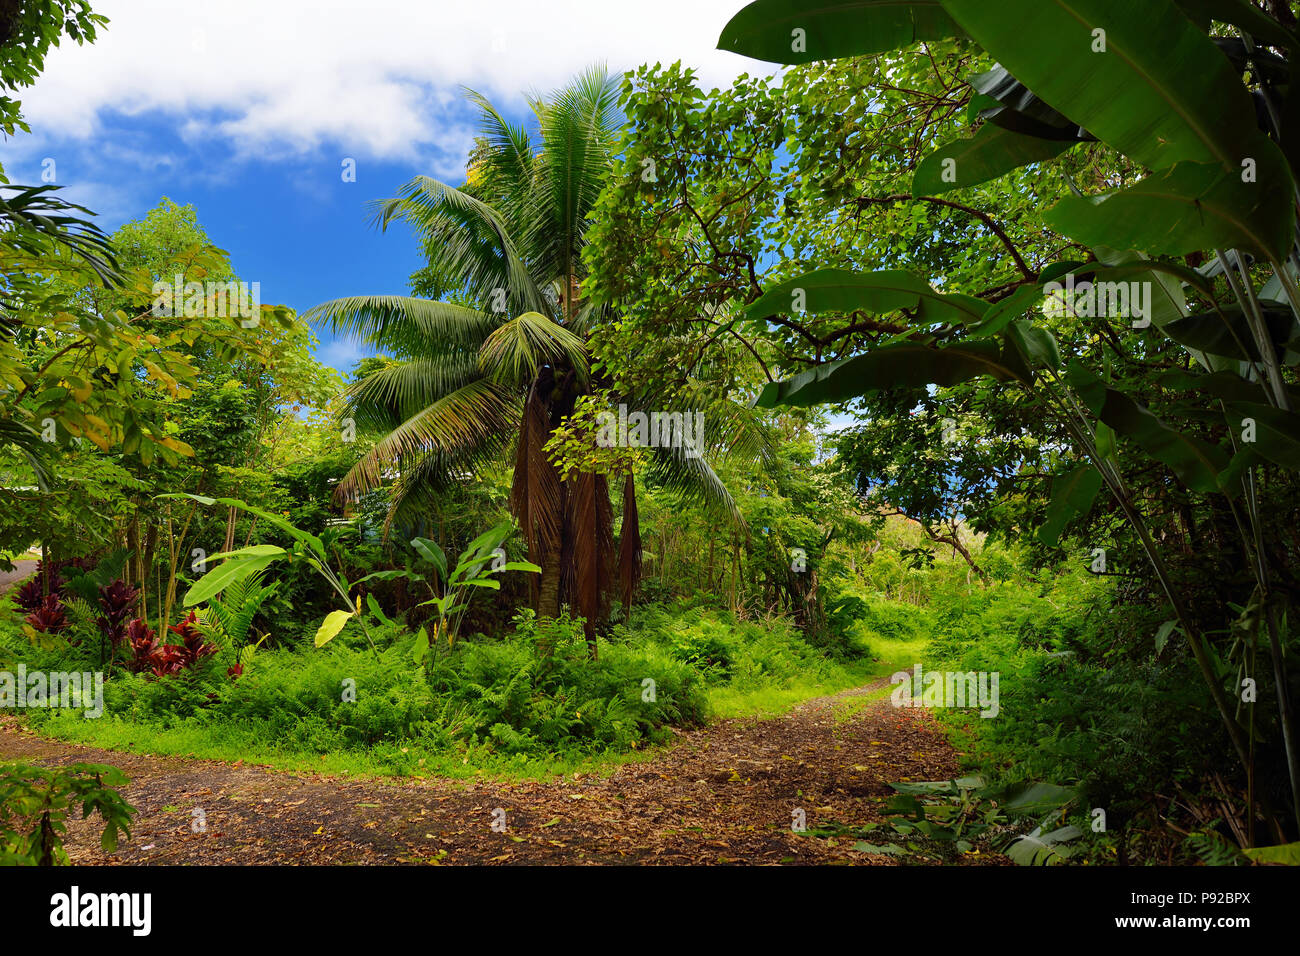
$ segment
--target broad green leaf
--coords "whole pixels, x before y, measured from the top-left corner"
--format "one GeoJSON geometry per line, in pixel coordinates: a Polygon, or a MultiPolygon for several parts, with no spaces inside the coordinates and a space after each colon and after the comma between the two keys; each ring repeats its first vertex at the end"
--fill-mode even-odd
{"type": "MultiPolygon", "coordinates": [[[[1250,382],[1244,379],[1234,371],[1221,371],[1210,374],[1196,374],[1183,370],[1170,370],[1160,376],[1160,383],[1166,387],[1177,390],[1194,390],[1229,403],[1238,402],[1256,403],[1264,393],[1259,384],[1250,382]]],[[[1293,389],[1293,398],[1300,399],[1300,395],[1295,395],[1293,389]]]]}
{"type": "Polygon", "coordinates": [[[984,73],[971,76],[969,82],[975,92],[971,102],[978,100],[982,105],[976,117],[1010,132],[1033,138],[1072,144],[1096,139],[1070,119],[1051,107],[1003,67],[999,65],[984,73]]]}
{"type": "Polygon", "coordinates": [[[746,309],[747,318],[758,320],[781,314],[864,311],[873,315],[908,310],[915,313],[915,319],[921,323],[971,323],[979,320],[989,308],[988,304],[976,298],[960,294],[938,292],[917,276],[902,270],[888,270],[870,273],[861,273],[838,269],[822,269],[787,280],[772,288],[746,309]]]}
{"type": "Polygon", "coordinates": [[[972,138],[956,141],[925,157],[917,168],[912,181],[912,196],[936,196],[953,190],[977,185],[999,177],[1019,167],[1052,159],[1078,142],[1046,140],[1020,134],[986,122],[972,138]]]}
{"type": "Polygon", "coordinates": [[[1225,56],[1170,0],[1143,0],[1139,3],[1103,0],[944,0],[944,9],[993,58],[1046,103],[1094,135],[1148,168],[1159,170],[1184,161],[1215,164],[1219,170],[1240,170],[1243,147],[1256,133],[1254,108],[1239,76],[1225,56]]]}
{"type": "Polygon", "coordinates": [[[1228,456],[1221,448],[1170,427],[1148,410],[1117,390],[1106,387],[1104,404],[1099,417],[1117,432],[1135,441],[1145,452],[1168,466],[1189,489],[1201,492],[1219,491],[1219,475],[1228,465],[1228,456]]]}
{"type": "Polygon", "coordinates": [[[466,547],[461,556],[461,563],[465,563],[467,557],[476,556],[483,552],[492,552],[504,542],[514,530],[513,521],[507,520],[500,523],[472,540],[466,547]]]}
{"type": "Polygon", "coordinates": [[[1269,461],[1295,471],[1300,471],[1300,415],[1262,403],[1239,402],[1229,405],[1229,426],[1233,431],[1239,446],[1249,448],[1257,455],[1269,461]],[[1253,441],[1243,444],[1248,419],[1254,422],[1253,441]]]}
{"type": "Polygon", "coordinates": [[[391,570],[373,572],[354,582],[354,586],[363,584],[371,580],[379,580],[386,581],[407,578],[413,580],[422,580],[424,579],[420,576],[403,569],[391,570]]]}
{"type": "Polygon", "coordinates": [[[1190,17],[1206,20],[1214,20],[1240,27],[1265,44],[1292,49],[1296,47],[1297,41],[1295,36],[1247,0],[1176,0],[1177,5],[1190,17]]]}
{"type": "Polygon", "coordinates": [[[176,498],[189,498],[207,506],[219,504],[248,512],[284,531],[296,540],[308,546],[324,561],[327,556],[322,541],[316,535],[300,530],[282,517],[254,507],[239,499],[233,498],[213,498],[185,493],[158,495],[161,499],[176,498]]]}
{"type": "Polygon", "coordinates": [[[366,598],[367,606],[373,615],[386,626],[392,626],[393,622],[383,613],[382,609],[374,595],[367,593],[366,598]]]}
{"type": "Polygon", "coordinates": [[[241,559],[229,559],[205,573],[188,591],[183,601],[183,607],[191,607],[208,600],[220,593],[232,584],[245,579],[263,569],[276,559],[277,555],[241,559]]]}
{"type": "Polygon", "coordinates": [[[992,341],[975,341],[941,348],[919,343],[906,342],[876,347],[866,354],[815,367],[784,381],[766,384],[756,401],[757,408],[771,408],[780,405],[804,406],[845,401],[878,389],[929,385],[950,386],[985,374],[997,379],[1029,381],[1019,357],[1010,355],[992,341]]]}
{"type": "Polygon", "coordinates": [[[287,556],[288,552],[278,546],[270,545],[255,545],[233,551],[219,553],[208,557],[206,561],[211,562],[231,558],[254,558],[287,556]]]}
{"type": "Polygon", "coordinates": [[[1171,619],[1163,623],[1156,633],[1154,640],[1154,646],[1157,654],[1161,653],[1164,647],[1167,645],[1169,636],[1176,630],[1180,630],[1179,622],[1175,619],[1171,619]]]}
{"type": "Polygon", "coordinates": [[[1051,482],[1051,495],[1043,525],[1038,529],[1038,537],[1045,545],[1054,546],[1059,540],[1068,522],[1078,516],[1085,515],[1090,510],[1102,484],[1102,476],[1093,465],[1084,463],[1061,476],[1054,477],[1051,482]]]}
{"type": "Polygon", "coordinates": [[[1278,262],[1286,258],[1292,242],[1296,219],[1291,203],[1292,179],[1277,145],[1258,135],[1242,151],[1242,158],[1254,159],[1256,181],[1245,183],[1241,166],[1225,172],[1219,165],[1184,162],[1156,173],[1130,187],[1105,197],[1063,197],[1045,215],[1046,224],[1079,242],[1137,250],[1150,255],[1182,255],[1209,248],[1239,248],[1278,262]]]}
{"type": "Polygon", "coordinates": [[[327,614],[314,639],[315,646],[319,648],[333,640],[342,629],[350,618],[354,616],[354,611],[335,610],[327,614]]]}
{"type": "Polygon", "coordinates": [[[447,560],[444,552],[438,544],[428,539],[418,537],[411,540],[411,544],[414,550],[437,568],[441,579],[445,580],[447,576],[447,560]]]}
{"type": "Polygon", "coordinates": [[[1045,782],[1036,782],[1013,785],[1002,792],[1000,802],[1005,810],[1013,816],[1037,816],[1061,809],[1078,799],[1079,794],[1077,790],[1045,782]]]}
{"type": "Polygon", "coordinates": [[[413,645],[412,654],[413,660],[418,664],[423,663],[428,655],[430,647],[430,639],[426,629],[422,626],[417,635],[413,645]]]}
{"type": "Polygon", "coordinates": [[[718,48],[768,62],[794,64],[891,51],[925,40],[940,40],[963,35],[937,0],[837,0],[812,4],[802,0],[757,0],[736,13],[725,27],[717,43],[718,48]]]}
{"type": "Polygon", "coordinates": [[[1006,850],[1006,855],[1020,865],[1052,865],[1064,862],[1070,855],[1069,849],[1060,844],[1082,837],[1082,831],[1070,824],[1043,835],[1040,827],[1036,828],[1029,834],[1017,838],[1006,850]]]}
{"type": "MultiPolygon", "coordinates": [[[[1259,362],[1260,356],[1246,317],[1239,307],[1225,307],[1221,312],[1207,312],[1194,314],[1169,324],[1162,330],[1173,340],[1192,349],[1215,355],[1241,360],[1250,359],[1259,362]]],[[[1296,325],[1291,311],[1280,308],[1268,308],[1266,303],[1261,303],[1264,307],[1264,317],[1274,344],[1279,347],[1290,338],[1296,325]]]]}
{"type": "Polygon", "coordinates": [[[494,569],[499,572],[514,571],[522,571],[539,573],[543,570],[539,565],[526,561],[508,561],[499,568],[494,569]]]}
{"type": "Polygon", "coordinates": [[[1267,847],[1245,848],[1241,851],[1254,862],[1265,864],[1280,864],[1294,866],[1300,866],[1300,841],[1287,844],[1267,847]]]}
{"type": "Polygon", "coordinates": [[[1103,459],[1114,459],[1118,449],[1117,438],[1113,429],[1103,422],[1097,422],[1095,428],[1095,445],[1099,456],[1103,459]]]}
{"type": "Polygon", "coordinates": [[[1045,329],[1025,320],[1016,320],[1007,327],[1007,337],[1016,347],[1031,366],[1043,367],[1054,371],[1060,367],[1061,357],[1058,344],[1052,334],[1045,329]]]}

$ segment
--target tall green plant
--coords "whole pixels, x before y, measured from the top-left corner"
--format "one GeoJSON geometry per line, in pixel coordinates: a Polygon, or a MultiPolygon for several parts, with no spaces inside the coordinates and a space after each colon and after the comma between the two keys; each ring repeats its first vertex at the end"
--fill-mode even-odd
{"type": "Polygon", "coordinates": [[[474,588],[500,589],[500,584],[491,576],[500,572],[515,571],[541,572],[541,567],[530,562],[505,560],[500,547],[514,531],[513,522],[505,521],[471,541],[450,570],[445,552],[435,541],[417,537],[410,542],[412,547],[430,567],[433,573],[427,574],[415,568],[375,572],[360,579],[358,585],[370,580],[388,580],[406,578],[428,587],[432,597],[416,606],[432,606],[437,614],[433,635],[422,628],[413,651],[418,663],[424,661],[431,646],[445,638],[449,646],[455,643],[461,621],[471,602],[474,588]]]}
{"type": "Polygon", "coordinates": [[[1273,476],[1292,482],[1300,464],[1300,418],[1295,413],[1286,344],[1300,334],[1300,263],[1295,239],[1296,143],[1288,95],[1297,38],[1292,29],[1247,3],[1158,0],[1136,4],[1091,0],[1065,2],[946,0],[828,2],[812,8],[792,0],[757,0],[733,18],[718,46],[783,64],[894,50],[921,40],[967,39],[998,61],[994,71],[970,78],[976,135],[919,164],[910,189],[917,197],[970,187],[1095,139],[1150,172],[1144,180],[1102,195],[1063,195],[1045,216],[1048,224],[1093,252],[1093,260],[1051,263],[1018,284],[981,298],[950,291],[942,282],[898,271],[868,273],[822,269],[796,276],[768,290],[744,311],[751,322],[790,322],[805,313],[902,314],[903,328],[863,352],[766,385],[757,403],[764,407],[846,401],[879,390],[990,379],[1023,391],[1041,412],[1064,425],[1082,462],[1053,486],[1049,537],[1059,533],[1068,517],[1087,512],[1104,484],[1136,537],[1173,611],[1172,627],[1184,637],[1244,768],[1254,802],[1254,740],[1225,689],[1222,666],[1148,524],[1146,508],[1119,464],[1117,441],[1168,471],[1191,495],[1221,498],[1232,515],[1255,582],[1244,630],[1267,640],[1296,826],[1300,828],[1300,753],[1282,644],[1288,597],[1276,582],[1290,573],[1276,549],[1266,546],[1269,516],[1260,512],[1259,488],[1273,476]],[[1071,275],[1093,281],[1137,281],[1156,291],[1149,324],[1189,353],[1201,370],[1184,378],[1187,423],[1175,426],[1144,407],[1107,361],[1064,356],[1048,323],[1036,318],[1055,282],[1071,275]],[[1231,305],[1219,301],[1212,278],[1222,276],[1231,305]]]}

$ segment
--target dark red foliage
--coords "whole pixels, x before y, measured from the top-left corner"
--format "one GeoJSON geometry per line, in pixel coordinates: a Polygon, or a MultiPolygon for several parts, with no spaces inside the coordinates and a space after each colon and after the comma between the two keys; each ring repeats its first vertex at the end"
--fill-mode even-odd
{"type": "Polygon", "coordinates": [[[160,677],[173,675],[178,673],[187,667],[185,650],[179,645],[156,645],[152,652],[149,661],[150,669],[155,676],[160,677]]]}
{"type": "Polygon", "coordinates": [[[148,672],[157,677],[171,676],[193,667],[202,659],[217,652],[217,647],[205,641],[202,633],[197,626],[195,613],[191,612],[180,624],[169,626],[168,630],[180,636],[182,644],[171,644],[159,643],[154,631],[140,618],[133,619],[125,628],[131,651],[131,669],[137,673],[148,672]]]}
{"type": "Polygon", "coordinates": [[[44,602],[46,593],[64,598],[67,584],[62,572],[70,569],[77,573],[84,573],[95,564],[94,559],[87,558],[60,559],[47,562],[43,560],[37,562],[35,575],[16,589],[15,594],[16,603],[22,610],[30,612],[38,610],[44,602]]]}
{"type": "Polygon", "coordinates": [[[42,604],[26,616],[25,620],[37,631],[48,633],[54,633],[69,627],[65,609],[58,595],[51,593],[42,604]]]}
{"type": "Polygon", "coordinates": [[[26,580],[15,592],[15,600],[19,608],[28,612],[36,611],[44,602],[43,586],[39,576],[26,580]]]}
{"type": "Polygon", "coordinates": [[[131,653],[131,661],[130,666],[133,671],[138,673],[151,668],[151,658],[157,646],[155,632],[149,628],[144,620],[137,618],[131,621],[127,629],[127,637],[129,641],[131,653]]]}
{"type": "Polygon", "coordinates": [[[186,618],[178,624],[169,626],[169,630],[181,637],[186,659],[186,666],[191,667],[204,657],[214,654],[219,650],[215,645],[206,641],[196,622],[196,613],[192,610],[186,618]]]}
{"type": "Polygon", "coordinates": [[[99,588],[99,603],[102,614],[97,620],[102,633],[108,637],[113,648],[117,648],[125,637],[126,623],[139,597],[139,591],[119,579],[99,588]]]}
{"type": "Polygon", "coordinates": [[[236,679],[243,674],[244,668],[243,663],[238,663],[227,669],[227,675],[233,679],[236,679]]]}

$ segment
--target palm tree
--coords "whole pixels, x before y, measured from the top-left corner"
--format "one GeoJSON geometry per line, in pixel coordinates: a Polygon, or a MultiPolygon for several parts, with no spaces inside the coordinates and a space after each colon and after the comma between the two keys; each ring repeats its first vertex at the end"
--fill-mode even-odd
{"type": "MultiPolygon", "coordinates": [[[[584,472],[562,477],[543,449],[550,436],[594,385],[585,340],[600,317],[579,295],[585,272],[582,257],[587,222],[611,164],[618,128],[617,81],[599,68],[587,71],[546,99],[531,98],[539,139],[506,120],[481,94],[466,93],[481,114],[481,132],[471,157],[466,185],[458,189],[423,175],[404,185],[396,197],[377,203],[375,221],[382,229],[398,219],[414,226],[429,264],[412,282],[421,297],[363,296],[327,301],[306,313],[337,331],[351,333],[396,357],[348,387],[346,412],[358,426],[381,436],[338,486],[340,497],[355,497],[394,477],[388,523],[428,510],[444,487],[505,453],[514,439],[515,460],[511,508],[521,527],[531,560],[543,569],[534,592],[538,615],[553,618],[566,601],[586,620],[588,642],[595,651],[595,624],[605,616],[616,580],[626,607],[640,577],[641,555],[634,482],[629,474],[622,482],[622,537],[615,555],[610,493],[605,475],[584,472]]],[[[690,493],[742,523],[728,492],[706,461],[674,449],[659,449],[650,466],[671,488],[690,493]]]]}

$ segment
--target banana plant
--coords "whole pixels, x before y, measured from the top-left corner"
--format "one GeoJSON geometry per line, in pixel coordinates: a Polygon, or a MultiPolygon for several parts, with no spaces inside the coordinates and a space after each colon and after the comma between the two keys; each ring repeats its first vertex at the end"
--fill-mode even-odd
{"type": "Polygon", "coordinates": [[[215,597],[237,582],[241,582],[262,571],[277,560],[303,561],[319,573],[341,599],[346,609],[329,612],[318,629],[315,638],[315,645],[320,648],[336,637],[351,618],[356,617],[372,649],[377,649],[361,614],[361,600],[350,596],[351,585],[341,571],[335,571],[331,566],[324,542],[317,536],[296,527],[282,517],[250,505],[237,498],[216,498],[186,493],[159,495],[158,498],[187,498],[205,506],[221,505],[251,514],[286,533],[294,542],[291,550],[268,544],[251,546],[211,556],[205,560],[223,562],[203,575],[188,591],[183,601],[184,607],[192,607],[215,597]]]}
{"type": "Polygon", "coordinates": [[[426,659],[431,646],[445,638],[450,647],[458,635],[461,621],[471,602],[473,593],[470,589],[477,587],[499,590],[501,584],[491,576],[501,572],[514,571],[542,572],[540,566],[531,562],[505,560],[500,546],[514,531],[514,523],[508,519],[471,541],[450,570],[445,552],[436,542],[418,536],[410,541],[411,547],[431,569],[431,574],[413,568],[375,572],[359,580],[358,585],[370,580],[389,580],[405,578],[423,585],[429,589],[431,598],[416,606],[433,606],[437,615],[432,636],[424,627],[419,633],[412,652],[418,664],[426,659]]]}
{"type": "Polygon", "coordinates": [[[1300,341],[1300,259],[1296,215],[1300,161],[1292,105],[1300,34],[1252,4],[1226,0],[1074,0],[1046,3],[1036,0],[830,0],[812,6],[799,0],[756,0],[731,18],[717,46],[778,64],[791,64],[900,50],[921,41],[960,38],[979,46],[998,62],[994,69],[970,78],[973,136],[946,146],[917,165],[910,194],[919,197],[980,185],[1030,163],[1048,162],[1084,142],[1098,142],[1150,173],[1143,180],[1101,195],[1084,195],[1074,184],[1045,215],[1046,225],[1093,251],[1095,261],[1053,263],[1000,300],[985,300],[936,289],[924,278],[892,270],[867,274],[821,269],[787,280],[748,306],[746,317],[759,323],[793,312],[792,300],[810,313],[904,312],[909,328],[866,352],[768,384],[756,401],[760,407],[840,402],[892,387],[947,386],[986,377],[1025,391],[1072,436],[1081,464],[1054,481],[1044,538],[1053,540],[1107,488],[1144,552],[1171,607],[1177,632],[1184,637],[1254,791],[1254,731],[1241,725],[1218,672],[1213,649],[1156,544],[1140,499],[1127,484],[1116,455],[1118,439],[1170,471],[1191,494],[1219,495],[1235,519],[1266,631],[1295,823],[1300,828],[1300,749],[1282,641],[1287,596],[1276,582],[1289,574],[1264,543],[1270,525],[1258,502],[1268,474],[1300,473],[1300,417],[1293,408],[1295,344],[1300,341]],[[1216,444],[1162,420],[1115,385],[1106,366],[1099,372],[1063,358],[1051,330],[1033,318],[1054,282],[1074,275],[1096,281],[1142,281],[1156,292],[1149,324],[1185,348],[1198,368],[1160,382],[1200,400],[1191,417],[1214,422],[1229,438],[1216,444]],[[1223,277],[1232,302],[1220,303],[1210,279],[1223,277]],[[1192,256],[1208,260],[1199,270],[1172,258],[1192,256]],[[1194,313],[1187,303],[1192,295],[1211,304],[1194,313]]]}

